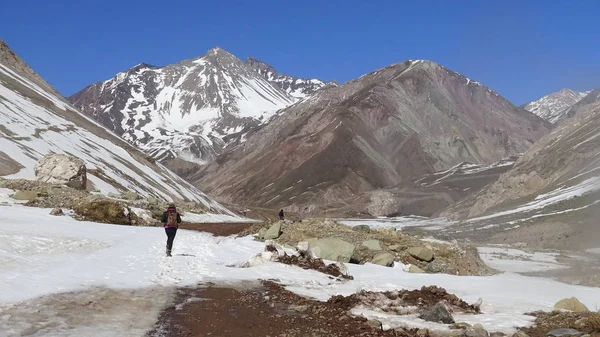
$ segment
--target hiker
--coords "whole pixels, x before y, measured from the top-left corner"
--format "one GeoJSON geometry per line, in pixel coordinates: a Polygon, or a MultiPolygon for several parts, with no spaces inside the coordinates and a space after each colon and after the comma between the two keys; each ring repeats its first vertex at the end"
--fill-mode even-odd
{"type": "Polygon", "coordinates": [[[279,213],[279,217],[281,221],[282,220],[283,222],[284,218],[284,212],[282,208],[279,213]]]}
{"type": "Polygon", "coordinates": [[[162,222],[167,236],[166,253],[166,257],[172,257],[171,252],[173,244],[174,239],[180,222],[181,224],[181,219],[180,215],[177,211],[174,203],[171,203],[163,214],[161,223],[162,222]]]}

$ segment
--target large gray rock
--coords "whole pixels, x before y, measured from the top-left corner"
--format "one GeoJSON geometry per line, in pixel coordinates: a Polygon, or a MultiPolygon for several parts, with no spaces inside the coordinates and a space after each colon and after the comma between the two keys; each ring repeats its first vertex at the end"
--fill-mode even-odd
{"type": "Polygon", "coordinates": [[[439,303],[423,311],[419,317],[426,321],[434,322],[438,323],[451,324],[455,323],[454,319],[444,304],[439,303]]]}
{"type": "Polygon", "coordinates": [[[371,228],[367,225],[358,225],[353,227],[353,230],[361,232],[367,233],[371,232],[371,228]]]}
{"type": "Polygon", "coordinates": [[[264,237],[265,240],[275,239],[279,237],[281,234],[281,222],[279,222],[274,224],[265,232],[264,237]]]}
{"type": "Polygon", "coordinates": [[[134,201],[138,199],[139,198],[138,194],[132,191],[128,191],[122,194],[124,200],[134,201]]]}
{"type": "Polygon", "coordinates": [[[29,191],[22,190],[15,192],[11,197],[12,199],[24,201],[27,200],[32,200],[38,197],[38,193],[34,191],[29,191]]]}
{"type": "Polygon", "coordinates": [[[375,256],[371,262],[374,264],[390,267],[394,266],[394,257],[389,253],[385,253],[375,256]]]}
{"type": "Polygon", "coordinates": [[[315,239],[309,239],[310,248],[311,252],[321,259],[344,262],[349,262],[354,252],[355,248],[353,244],[347,242],[340,239],[329,237],[331,238],[315,239]]]}
{"type": "Polygon", "coordinates": [[[583,335],[584,333],[580,331],[574,329],[566,328],[562,328],[560,329],[556,329],[549,332],[548,332],[547,336],[552,337],[578,337],[583,335]]]}
{"type": "Polygon", "coordinates": [[[364,241],[361,245],[361,246],[373,251],[378,251],[382,250],[382,248],[379,241],[372,239],[374,240],[370,240],[364,241]]]}
{"type": "Polygon", "coordinates": [[[53,184],[64,184],[73,188],[85,190],[87,186],[87,179],[85,162],[81,159],[76,157],[63,154],[50,154],[45,156],[35,165],[34,170],[37,180],[53,184]]]}
{"type": "Polygon", "coordinates": [[[56,216],[60,216],[64,215],[64,214],[61,208],[54,208],[50,213],[50,215],[56,216]]]}
{"type": "Polygon", "coordinates": [[[413,247],[409,248],[408,253],[415,258],[426,262],[430,262],[434,259],[434,254],[432,250],[425,247],[413,247]]]}
{"type": "Polygon", "coordinates": [[[426,272],[417,266],[415,265],[410,265],[409,269],[408,267],[408,272],[411,273],[424,273],[426,272]]]}
{"type": "Polygon", "coordinates": [[[589,312],[589,310],[587,306],[586,306],[582,303],[577,299],[577,298],[574,297],[570,298],[566,298],[559,301],[555,304],[554,308],[559,309],[567,310],[577,312],[589,312]]]}

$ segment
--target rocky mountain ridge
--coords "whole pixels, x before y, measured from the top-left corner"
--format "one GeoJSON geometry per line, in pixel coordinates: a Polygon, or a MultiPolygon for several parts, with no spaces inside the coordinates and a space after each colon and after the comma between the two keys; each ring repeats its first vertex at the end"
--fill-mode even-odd
{"type": "Polygon", "coordinates": [[[212,163],[188,178],[226,202],[251,203],[271,207],[289,207],[293,209],[302,209],[316,205],[328,209],[347,206],[350,201],[366,192],[389,187],[408,181],[415,181],[424,175],[447,169],[462,162],[481,164],[491,164],[511,155],[524,152],[539,138],[548,132],[551,125],[533,114],[515,106],[492,90],[479,83],[429,61],[413,60],[392,65],[363,76],[338,87],[318,92],[313,96],[286,109],[243,143],[229,150],[212,163]]]}

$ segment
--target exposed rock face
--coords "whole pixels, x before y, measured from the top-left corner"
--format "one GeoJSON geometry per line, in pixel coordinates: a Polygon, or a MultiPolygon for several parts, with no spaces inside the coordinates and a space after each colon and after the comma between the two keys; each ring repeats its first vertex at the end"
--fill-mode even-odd
{"type": "Polygon", "coordinates": [[[591,201],[598,192],[597,183],[597,159],[600,154],[600,137],[596,137],[600,129],[600,101],[585,106],[571,122],[559,124],[557,128],[538,142],[518,160],[514,167],[495,182],[478,193],[468,197],[442,213],[442,215],[457,218],[477,217],[493,210],[516,209],[522,205],[532,205],[519,212],[508,212],[502,219],[508,221],[507,215],[522,218],[533,211],[538,213],[546,207],[552,206],[551,212],[582,207],[582,213],[590,205],[591,201]],[[571,189],[577,192],[558,197],[571,189]],[[559,201],[567,199],[573,199],[568,205],[559,201]],[[538,207],[533,206],[536,200],[543,201],[538,207]],[[579,205],[576,200],[580,200],[584,203],[579,205]]]}
{"type": "Polygon", "coordinates": [[[564,118],[566,111],[585,97],[590,92],[577,92],[570,89],[563,89],[559,91],[542,97],[523,106],[524,109],[531,112],[548,121],[554,123],[564,118]]]}
{"type": "MultiPolygon", "coordinates": [[[[87,179],[85,185],[92,185],[104,194],[114,191],[131,190],[144,197],[153,196],[164,201],[193,201],[201,203],[221,213],[230,213],[225,208],[170,171],[150,160],[142,153],[92,120],[82,115],[48,84],[42,79],[0,40],[0,89],[1,93],[0,116],[0,176],[18,173],[20,177],[31,179],[35,178],[35,164],[50,153],[62,153],[77,157],[84,161],[87,166],[87,179]]],[[[77,174],[74,165],[60,175],[59,181],[77,174]]],[[[48,180],[55,180],[54,172],[43,172],[48,180]]],[[[83,188],[83,180],[72,180],[73,184],[83,188]]]]}
{"type": "Polygon", "coordinates": [[[147,152],[154,158],[185,172],[186,165],[210,163],[228,143],[238,141],[250,130],[264,123],[278,111],[296,102],[297,98],[266,79],[251,67],[221,48],[213,48],[200,57],[161,67],[153,66],[142,63],[107,80],[88,86],[68,99],[85,114],[91,117],[130,143],[147,152]]]}
{"type": "Polygon", "coordinates": [[[278,73],[273,67],[265,63],[254,58],[250,57],[244,63],[256,71],[271,83],[283,90],[294,97],[302,99],[310,96],[319,90],[328,87],[333,87],[337,86],[337,83],[333,82],[326,83],[318,79],[313,79],[297,78],[287,75],[278,73]]]}
{"type": "Polygon", "coordinates": [[[548,132],[550,124],[529,112],[515,106],[488,88],[432,62],[424,61],[409,61],[384,68],[338,87],[319,92],[312,97],[288,108],[248,139],[190,178],[225,201],[273,207],[297,207],[301,209],[311,205],[322,205],[325,209],[347,205],[358,196],[367,192],[417,180],[425,175],[450,168],[463,162],[492,164],[510,155],[526,151],[532,143],[548,132]]]}
{"type": "Polygon", "coordinates": [[[86,190],[87,178],[85,162],[81,159],[76,157],[63,154],[51,154],[45,156],[35,165],[34,169],[37,180],[48,183],[55,184],[63,184],[76,189],[86,190]]]}
{"type": "Polygon", "coordinates": [[[96,199],[92,198],[92,199],[84,201],[76,205],[73,209],[77,215],[88,221],[93,221],[97,222],[124,225],[131,225],[131,218],[128,211],[121,205],[117,202],[106,199],[96,199]]]}

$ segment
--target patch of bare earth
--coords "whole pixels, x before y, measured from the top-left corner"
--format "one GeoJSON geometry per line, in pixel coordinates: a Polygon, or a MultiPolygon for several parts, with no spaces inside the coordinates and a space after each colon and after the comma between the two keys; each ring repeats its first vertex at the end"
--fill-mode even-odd
{"type": "MultiPolygon", "coordinates": [[[[9,156],[3,152],[1,150],[0,153],[0,176],[2,176],[14,174],[19,172],[23,167],[23,166],[14,160],[9,156]]],[[[0,132],[2,131],[0,128],[0,132]]]]}
{"type": "MultiPolygon", "coordinates": [[[[304,269],[310,269],[314,270],[336,277],[340,277],[344,279],[351,280],[355,279],[351,276],[346,274],[340,270],[339,266],[335,264],[326,265],[322,259],[317,258],[313,258],[304,254],[296,255],[289,255],[285,254],[277,258],[277,262],[300,267],[304,269]]],[[[267,246],[267,250],[277,250],[272,246],[267,246]]]]}
{"type": "Polygon", "coordinates": [[[592,337],[600,337],[600,313],[594,312],[568,312],[555,311],[551,312],[537,312],[530,314],[536,317],[536,319],[533,326],[520,329],[523,331],[530,337],[547,337],[548,332],[556,329],[569,328],[577,330],[589,335],[592,337]]]}
{"type": "Polygon", "coordinates": [[[210,233],[216,236],[226,236],[235,235],[243,232],[249,228],[255,225],[254,223],[185,223],[180,225],[180,228],[183,229],[191,230],[210,233]]]}
{"type": "Polygon", "coordinates": [[[327,336],[335,337],[340,336],[416,336],[416,330],[392,330],[382,331],[381,328],[369,323],[365,318],[350,316],[347,302],[336,298],[323,302],[306,299],[290,292],[273,282],[265,281],[259,286],[248,289],[241,289],[217,287],[199,288],[187,288],[179,290],[174,304],[164,310],[155,328],[146,335],[150,337],[159,336],[173,337],[192,336],[239,336],[255,337],[327,336]]]}

